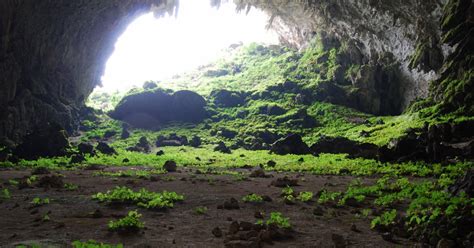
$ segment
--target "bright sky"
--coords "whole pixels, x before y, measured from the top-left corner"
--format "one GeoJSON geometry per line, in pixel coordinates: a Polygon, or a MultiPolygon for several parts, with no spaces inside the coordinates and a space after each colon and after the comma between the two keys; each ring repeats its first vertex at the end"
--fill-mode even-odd
{"type": "Polygon", "coordinates": [[[235,12],[236,6],[232,3],[223,3],[219,9],[210,6],[209,0],[181,0],[177,18],[173,16],[168,16],[157,19],[150,13],[140,17],[132,23],[118,40],[115,46],[115,51],[106,64],[106,69],[102,79],[103,86],[99,91],[127,90],[134,86],[141,86],[146,80],[163,80],[179,73],[188,71],[217,59],[219,52],[232,44],[240,42],[246,43],[257,42],[272,44],[278,43],[277,34],[266,30],[269,17],[261,11],[253,9],[246,15],[245,10],[240,13],[235,12]]]}

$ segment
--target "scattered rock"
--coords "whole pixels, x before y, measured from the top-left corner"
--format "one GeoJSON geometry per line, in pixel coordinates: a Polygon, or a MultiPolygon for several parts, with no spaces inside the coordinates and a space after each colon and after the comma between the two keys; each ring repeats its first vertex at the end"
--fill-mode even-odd
{"type": "Polygon", "coordinates": [[[439,240],[436,246],[436,248],[452,248],[456,247],[456,243],[454,241],[443,238],[444,239],[439,240]]]}
{"type": "Polygon", "coordinates": [[[272,184],[270,185],[277,187],[297,186],[298,186],[298,180],[296,179],[291,179],[286,176],[282,177],[284,178],[278,178],[270,183],[272,184]]]}
{"type": "Polygon", "coordinates": [[[193,136],[191,140],[189,141],[189,145],[196,148],[201,146],[202,142],[200,137],[198,136],[193,136]]]}
{"type": "Polygon", "coordinates": [[[167,160],[163,166],[164,169],[168,172],[176,172],[177,168],[177,165],[175,161],[169,160],[168,162],[167,160]]]}
{"type": "Polygon", "coordinates": [[[116,150],[108,145],[107,143],[103,142],[99,142],[97,146],[96,147],[97,150],[102,153],[108,155],[115,155],[117,154],[116,150]]]}
{"type": "Polygon", "coordinates": [[[50,175],[52,176],[47,176],[41,177],[38,181],[37,185],[38,187],[49,188],[62,188],[64,187],[64,183],[62,179],[62,177],[55,175],[50,175]]]}
{"type": "Polygon", "coordinates": [[[343,236],[338,234],[334,234],[334,232],[331,236],[331,238],[333,242],[335,248],[345,248],[347,244],[347,243],[343,236]]]}
{"type": "Polygon", "coordinates": [[[301,136],[297,134],[292,134],[283,139],[281,139],[274,143],[271,148],[271,152],[272,152],[279,155],[294,154],[302,155],[305,154],[310,154],[311,152],[307,144],[303,142],[301,136]]]}
{"type": "Polygon", "coordinates": [[[214,151],[218,151],[218,152],[230,154],[231,152],[231,150],[226,146],[224,142],[220,141],[222,142],[219,142],[217,146],[214,149],[214,151]]]}
{"type": "Polygon", "coordinates": [[[125,158],[121,161],[124,163],[128,163],[131,161],[127,158],[125,158]]]}
{"type": "Polygon", "coordinates": [[[259,167],[257,168],[250,173],[249,177],[258,178],[264,178],[269,177],[265,174],[265,170],[264,172],[263,168],[259,167]]]}
{"type": "Polygon", "coordinates": [[[272,160],[270,160],[267,162],[267,166],[272,168],[276,166],[276,162],[272,160]]]}
{"type": "Polygon", "coordinates": [[[117,133],[116,131],[112,130],[108,130],[104,133],[103,137],[104,139],[108,139],[116,135],[117,133]]]}
{"type": "Polygon", "coordinates": [[[225,107],[223,108],[232,107],[236,107],[245,103],[245,99],[243,95],[241,93],[233,91],[223,90],[213,90],[210,95],[213,100],[214,104],[219,107],[225,107]]]}
{"type": "Polygon", "coordinates": [[[138,143],[135,146],[127,148],[128,151],[132,151],[145,153],[149,153],[151,150],[151,146],[146,137],[144,137],[144,136],[140,138],[138,143]]]}
{"type": "Polygon", "coordinates": [[[84,154],[88,154],[93,155],[94,153],[94,148],[92,144],[86,143],[81,143],[78,145],[78,149],[79,153],[84,154]]]}
{"type": "Polygon", "coordinates": [[[212,234],[217,238],[221,238],[223,235],[222,230],[218,227],[216,227],[212,230],[212,234]]]}
{"type": "Polygon", "coordinates": [[[31,173],[33,175],[44,175],[52,173],[50,171],[50,170],[45,167],[38,167],[34,169],[33,170],[31,173]]]}
{"type": "Polygon", "coordinates": [[[234,221],[230,224],[228,232],[230,234],[234,234],[236,233],[240,230],[240,226],[238,222],[236,221],[234,221]]]}
{"type": "Polygon", "coordinates": [[[227,210],[233,210],[240,209],[239,203],[236,199],[232,197],[233,198],[229,198],[231,199],[225,201],[223,205],[223,208],[227,210]]]}
{"type": "Polygon", "coordinates": [[[325,212],[324,213],[324,209],[320,206],[318,206],[314,208],[313,213],[314,215],[319,216],[323,216],[325,212]]]}
{"type": "Polygon", "coordinates": [[[76,164],[81,163],[85,161],[86,161],[86,159],[83,154],[76,154],[72,155],[70,160],[70,164],[76,164]]]}
{"type": "Polygon", "coordinates": [[[156,154],[156,156],[160,156],[164,155],[164,151],[163,150],[159,150],[156,154]]]}
{"type": "Polygon", "coordinates": [[[359,232],[358,228],[357,227],[353,222],[350,227],[350,230],[354,232],[359,232]]]}
{"type": "Polygon", "coordinates": [[[393,241],[393,233],[389,232],[385,232],[381,234],[381,236],[385,241],[389,241],[389,242],[393,241]]]}

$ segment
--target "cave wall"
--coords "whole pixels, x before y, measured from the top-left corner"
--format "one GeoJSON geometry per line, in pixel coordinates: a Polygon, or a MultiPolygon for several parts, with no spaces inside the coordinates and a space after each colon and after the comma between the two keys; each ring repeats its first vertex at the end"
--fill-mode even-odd
{"type": "MultiPolygon", "coordinates": [[[[116,40],[130,22],[142,13],[152,10],[158,15],[175,11],[178,4],[177,0],[1,0],[0,4],[0,84],[0,143],[7,144],[18,140],[29,131],[47,122],[57,122],[69,131],[73,131],[85,98],[100,81],[107,59],[113,51],[116,40]]],[[[253,6],[266,10],[272,17],[272,25],[281,35],[282,41],[303,49],[315,35],[324,35],[329,41],[333,38],[351,46],[351,60],[359,60],[373,68],[397,65],[399,74],[388,77],[402,79],[381,88],[393,90],[397,94],[382,95],[368,84],[364,98],[375,97],[401,101],[398,107],[400,112],[414,99],[427,97],[430,93],[429,82],[440,77],[444,58],[451,58],[450,61],[462,61],[462,71],[456,70],[458,64],[452,63],[448,74],[431,93],[436,100],[446,101],[446,92],[454,91],[460,96],[451,101],[454,108],[461,106],[474,97],[469,92],[473,85],[469,81],[472,77],[472,38],[463,41],[459,37],[470,33],[472,37],[472,0],[432,0],[268,0],[234,0],[242,10],[253,6]],[[463,73],[467,83],[460,87],[454,81],[463,73]],[[454,14],[445,17],[447,9],[454,14]],[[449,34],[451,38],[441,37],[449,34]],[[385,60],[391,56],[394,60],[385,60]],[[458,43],[464,44],[460,49],[458,43]],[[455,25],[463,25],[460,29],[455,25]],[[470,59],[462,59],[467,55],[470,59]]],[[[366,78],[387,78],[368,74],[366,78]]],[[[211,0],[211,4],[218,5],[219,0],[211,0]]],[[[379,103],[381,107],[392,102],[379,103]]]]}
{"type": "Polygon", "coordinates": [[[96,85],[100,83],[100,78],[103,73],[106,61],[113,51],[115,42],[130,22],[140,15],[153,9],[158,14],[173,10],[176,1],[166,0],[1,0],[0,6],[0,142],[8,144],[19,139],[28,132],[47,122],[56,122],[68,130],[72,131],[84,100],[96,85]]]}
{"type": "MultiPolygon", "coordinates": [[[[271,15],[272,25],[280,34],[285,42],[298,48],[304,48],[313,37],[317,35],[338,39],[341,43],[352,44],[351,49],[361,53],[368,64],[376,64],[388,54],[394,57],[399,66],[399,76],[401,80],[387,83],[398,84],[396,87],[387,85],[387,88],[396,88],[395,94],[392,98],[401,98],[398,107],[398,112],[402,112],[410,103],[416,99],[428,97],[430,81],[436,80],[439,76],[439,71],[443,63],[444,57],[452,53],[452,47],[442,42],[441,37],[440,20],[447,0],[393,0],[389,1],[377,0],[298,0],[294,1],[284,0],[235,0],[242,10],[252,6],[263,9],[271,15]]],[[[378,97],[373,93],[371,97],[378,97]]],[[[389,103],[378,103],[382,105],[389,103]]],[[[378,66],[388,66],[383,64],[378,66]]]]}

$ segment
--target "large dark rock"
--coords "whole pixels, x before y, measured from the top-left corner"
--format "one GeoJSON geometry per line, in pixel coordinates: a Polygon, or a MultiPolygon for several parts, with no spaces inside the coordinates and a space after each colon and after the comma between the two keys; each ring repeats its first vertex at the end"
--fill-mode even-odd
{"type": "Polygon", "coordinates": [[[69,144],[67,134],[65,130],[56,124],[44,124],[46,125],[38,128],[30,134],[26,135],[23,139],[23,142],[19,145],[13,150],[13,154],[19,158],[34,160],[40,157],[46,157],[63,156],[67,154],[67,149],[69,148],[69,144]]]}
{"type": "Polygon", "coordinates": [[[135,146],[127,148],[127,150],[132,151],[145,153],[149,153],[151,150],[151,146],[149,142],[146,137],[145,138],[144,136],[140,138],[138,143],[135,146]]]}
{"type": "Polygon", "coordinates": [[[236,107],[244,104],[245,102],[245,97],[239,92],[224,90],[213,90],[210,95],[215,105],[219,107],[236,107]]]}
{"type": "Polygon", "coordinates": [[[203,97],[198,94],[191,91],[178,91],[171,95],[168,94],[159,89],[157,89],[134,94],[124,97],[111,114],[113,118],[127,122],[135,127],[146,128],[153,128],[152,125],[157,125],[170,122],[201,122],[207,115],[205,109],[206,103],[203,97]]]}
{"type": "Polygon", "coordinates": [[[117,153],[115,149],[107,144],[108,143],[103,142],[99,142],[97,146],[96,145],[96,150],[97,150],[102,153],[108,155],[116,155],[117,153]]]}
{"type": "Polygon", "coordinates": [[[375,145],[368,143],[362,143],[355,141],[353,141],[343,137],[323,137],[310,147],[313,155],[317,156],[322,153],[344,153],[348,154],[352,157],[360,157],[374,159],[378,157],[378,151],[379,147],[375,145]]]}
{"type": "Polygon", "coordinates": [[[161,135],[157,137],[157,139],[155,143],[157,147],[172,146],[184,146],[189,144],[188,140],[186,136],[179,136],[175,134],[170,134],[169,136],[165,136],[161,135]]]}
{"type": "Polygon", "coordinates": [[[292,154],[299,154],[297,155],[309,154],[312,152],[311,151],[306,143],[304,143],[300,135],[296,134],[292,134],[284,138],[279,140],[273,144],[271,148],[271,152],[281,155],[292,154]]]}

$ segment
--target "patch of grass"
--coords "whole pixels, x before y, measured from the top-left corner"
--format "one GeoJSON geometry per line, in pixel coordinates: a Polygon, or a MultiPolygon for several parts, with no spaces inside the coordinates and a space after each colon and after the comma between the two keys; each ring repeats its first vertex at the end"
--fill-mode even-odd
{"type": "Polygon", "coordinates": [[[389,211],[385,211],[382,215],[375,218],[371,221],[371,228],[373,229],[382,227],[386,227],[390,225],[394,224],[395,221],[397,216],[397,211],[394,209],[393,209],[389,211]]]}
{"type": "Polygon", "coordinates": [[[11,194],[9,190],[6,188],[5,188],[1,190],[0,193],[0,203],[2,203],[2,202],[11,198],[11,194]]]}
{"type": "Polygon", "coordinates": [[[50,203],[50,199],[49,198],[45,198],[35,197],[30,203],[35,206],[39,206],[46,205],[50,203]]]}
{"type": "Polygon", "coordinates": [[[94,195],[93,194],[93,199],[110,204],[115,204],[119,203],[124,204],[135,204],[138,206],[145,208],[158,209],[169,208],[173,208],[175,202],[182,201],[184,200],[184,196],[173,192],[164,191],[159,193],[155,192],[150,192],[143,188],[136,192],[129,188],[117,186],[115,189],[107,191],[105,194],[100,192],[94,195]]]}
{"type": "Polygon", "coordinates": [[[94,173],[94,176],[118,177],[123,177],[127,178],[130,177],[146,179],[149,179],[154,175],[166,174],[166,171],[162,169],[154,169],[152,170],[122,170],[114,172],[108,172],[102,171],[94,173]]]}
{"type": "Polygon", "coordinates": [[[207,213],[208,209],[207,207],[203,206],[199,206],[194,209],[194,213],[198,215],[203,215],[207,213]]]}
{"type": "Polygon", "coordinates": [[[263,197],[257,194],[253,193],[251,194],[249,194],[243,197],[242,199],[244,202],[255,203],[259,203],[263,202],[263,197]]]}
{"type": "Polygon", "coordinates": [[[271,212],[270,215],[270,217],[266,222],[267,225],[273,225],[273,224],[279,227],[280,228],[288,229],[292,227],[291,226],[289,218],[283,216],[283,214],[279,212],[271,212]]]}
{"type": "Polygon", "coordinates": [[[121,244],[108,244],[100,242],[98,242],[94,240],[90,240],[86,242],[78,241],[73,241],[72,244],[73,248],[122,248],[125,247],[121,244]]]}
{"type": "Polygon", "coordinates": [[[64,186],[65,189],[69,191],[73,191],[78,189],[79,187],[78,185],[70,183],[65,183],[64,186]]]}
{"type": "Polygon", "coordinates": [[[138,213],[139,212],[135,210],[133,211],[128,212],[127,216],[116,221],[110,221],[108,224],[108,229],[112,231],[127,232],[135,232],[143,228],[144,228],[144,223],[140,220],[142,216],[142,214],[138,213]]]}
{"type": "Polygon", "coordinates": [[[300,192],[296,198],[298,200],[302,202],[308,202],[312,200],[313,198],[313,193],[311,192],[300,192]]]}

